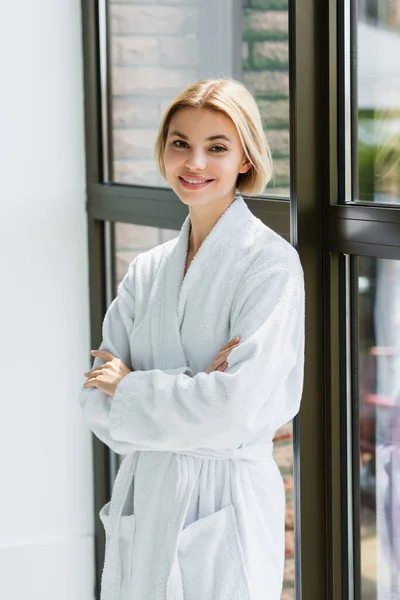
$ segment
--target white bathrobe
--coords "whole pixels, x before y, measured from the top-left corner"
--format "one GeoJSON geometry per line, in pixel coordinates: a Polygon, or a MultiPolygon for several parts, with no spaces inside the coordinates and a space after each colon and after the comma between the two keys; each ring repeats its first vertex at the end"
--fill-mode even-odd
{"type": "MultiPolygon", "coordinates": [[[[282,478],[272,455],[272,441],[276,430],[295,416],[299,409],[303,380],[304,338],[304,288],[302,267],[295,249],[253,215],[238,195],[205,239],[184,277],[191,216],[187,216],[178,237],[134,258],[104,319],[102,348],[120,358],[132,371],[118,385],[113,399],[95,388],[82,388],[79,401],[91,430],[114,451],[125,456],[115,482],[111,501],[99,512],[106,531],[106,556],[102,579],[102,600],[279,600],[283,581],[285,493],[282,478]],[[240,335],[240,345],[230,353],[226,372],[205,373],[224,344],[240,335]]],[[[96,358],[94,367],[103,362],[96,358]]]]}

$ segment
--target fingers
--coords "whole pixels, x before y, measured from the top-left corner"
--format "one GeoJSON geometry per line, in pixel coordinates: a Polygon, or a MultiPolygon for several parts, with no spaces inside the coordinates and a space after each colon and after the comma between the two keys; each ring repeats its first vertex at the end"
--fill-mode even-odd
{"type": "Polygon", "coordinates": [[[112,360],[117,357],[114,356],[114,355],[107,351],[103,350],[92,350],[91,353],[93,356],[98,357],[102,359],[107,362],[112,360]]]}
{"type": "Polygon", "coordinates": [[[231,340],[224,346],[222,347],[221,352],[233,345],[237,345],[237,344],[240,340],[240,338],[238,337],[236,337],[231,340]]]}
{"type": "Polygon", "coordinates": [[[228,363],[226,362],[224,362],[221,366],[216,369],[216,371],[224,372],[228,367],[228,363]]]}
{"type": "Polygon", "coordinates": [[[96,381],[97,382],[102,382],[104,379],[104,375],[108,375],[104,372],[103,373],[101,368],[97,369],[93,371],[88,373],[87,381],[84,383],[88,385],[86,386],[97,385],[96,381]]]}
{"type": "Polygon", "coordinates": [[[83,374],[87,377],[92,374],[104,368],[105,364],[102,364],[93,369],[83,374]]]}
{"type": "Polygon", "coordinates": [[[220,371],[222,372],[226,370],[228,366],[228,362],[224,361],[220,364],[218,364],[215,360],[214,362],[205,372],[208,374],[215,371],[220,371]]]}
{"type": "Polygon", "coordinates": [[[212,364],[213,370],[215,370],[226,362],[226,360],[228,357],[230,353],[230,351],[227,351],[226,353],[218,357],[217,358],[212,364]]]}
{"type": "Polygon", "coordinates": [[[106,362],[108,362],[112,361],[115,357],[114,355],[107,351],[103,350],[91,350],[91,354],[96,358],[100,358],[100,359],[104,360],[104,364],[100,365],[94,369],[90,371],[84,373],[84,376],[87,377],[92,378],[93,376],[91,374],[98,370],[100,370],[104,367],[106,362]]]}
{"type": "Polygon", "coordinates": [[[218,367],[225,362],[229,355],[232,351],[233,350],[239,346],[239,344],[235,344],[222,352],[222,349],[216,358],[213,363],[213,365],[216,369],[218,367]]]}
{"type": "Polygon", "coordinates": [[[84,382],[83,387],[89,388],[90,387],[97,387],[98,383],[96,378],[89,378],[84,382]]]}
{"type": "Polygon", "coordinates": [[[221,350],[219,354],[217,356],[216,360],[218,360],[225,357],[226,358],[233,350],[239,346],[239,343],[238,343],[231,346],[225,350],[221,350]]]}
{"type": "Polygon", "coordinates": [[[209,373],[215,371],[224,371],[228,366],[226,360],[233,349],[239,346],[239,342],[236,342],[240,338],[235,338],[230,341],[227,345],[222,348],[217,357],[213,362],[211,366],[205,372],[209,374],[209,373]]]}
{"type": "Polygon", "coordinates": [[[98,372],[102,369],[101,368],[97,368],[92,371],[90,371],[86,373],[84,373],[84,376],[87,377],[88,380],[96,378],[100,373],[98,372]]]}

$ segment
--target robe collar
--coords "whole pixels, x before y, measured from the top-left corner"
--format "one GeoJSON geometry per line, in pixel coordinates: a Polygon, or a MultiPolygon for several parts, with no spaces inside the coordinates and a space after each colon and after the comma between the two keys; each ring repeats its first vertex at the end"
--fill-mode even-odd
{"type": "Polygon", "coordinates": [[[176,243],[171,254],[168,258],[168,283],[169,293],[167,297],[173,298],[177,308],[177,324],[180,331],[184,314],[184,307],[190,290],[196,285],[200,285],[205,270],[214,268],[223,260],[226,250],[235,240],[239,231],[244,228],[253,217],[242,197],[238,194],[233,201],[221,216],[201,245],[191,262],[185,276],[184,272],[188,250],[191,220],[189,212],[182,226],[176,243]]]}

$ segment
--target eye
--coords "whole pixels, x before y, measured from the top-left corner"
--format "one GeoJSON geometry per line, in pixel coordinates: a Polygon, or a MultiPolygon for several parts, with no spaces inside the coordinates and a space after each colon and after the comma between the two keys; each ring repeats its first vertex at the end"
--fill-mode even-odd
{"type": "Polygon", "coordinates": [[[177,148],[184,148],[188,146],[188,144],[184,141],[180,140],[176,140],[172,142],[172,145],[177,148]]]}
{"type": "Polygon", "coordinates": [[[222,153],[227,151],[227,149],[225,147],[218,145],[211,147],[211,151],[215,153],[222,153]]]}

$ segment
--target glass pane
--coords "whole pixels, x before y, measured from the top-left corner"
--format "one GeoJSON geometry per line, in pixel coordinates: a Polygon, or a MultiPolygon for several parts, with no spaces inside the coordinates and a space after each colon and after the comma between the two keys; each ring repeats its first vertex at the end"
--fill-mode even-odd
{"type": "Polygon", "coordinates": [[[357,129],[358,179],[355,199],[383,204],[400,204],[400,22],[400,0],[358,0],[358,17],[357,40],[358,63],[357,67],[358,75],[357,93],[358,117],[357,129]]]}
{"type": "MultiPolygon", "coordinates": [[[[274,439],[274,457],[283,477],[286,494],[286,516],[285,521],[286,555],[283,590],[281,600],[295,600],[295,573],[294,554],[295,550],[294,535],[293,468],[293,439],[292,422],[278,430],[274,439]]],[[[120,282],[127,270],[130,263],[139,253],[150,249],[161,243],[177,237],[179,231],[129,224],[115,223],[116,278],[116,287],[120,282]]]]}
{"type": "Polygon", "coordinates": [[[243,80],[255,96],[266,126],[275,164],[275,180],[269,184],[269,194],[289,196],[289,97],[288,52],[288,0],[247,0],[243,3],[236,0],[177,0],[167,3],[161,0],[134,3],[109,0],[110,59],[111,79],[112,156],[113,180],[120,183],[150,186],[168,187],[167,182],[159,175],[153,156],[153,149],[160,120],[167,105],[184,87],[197,80],[209,77],[232,76],[243,80]]]}
{"type": "Polygon", "coordinates": [[[115,277],[116,275],[115,290],[126,273],[131,262],[137,255],[153,248],[158,245],[177,237],[179,233],[177,230],[164,229],[133,224],[115,223],[115,240],[116,262],[115,277]]]}
{"type": "Polygon", "coordinates": [[[400,261],[364,257],[359,259],[358,291],[359,295],[359,360],[360,478],[361,573],[361,599],[366,600],[397,600],[400,596],[400,261]]]}

